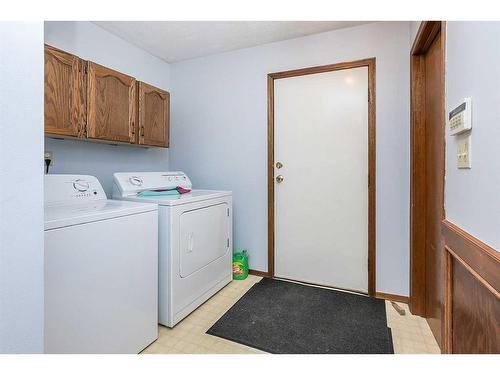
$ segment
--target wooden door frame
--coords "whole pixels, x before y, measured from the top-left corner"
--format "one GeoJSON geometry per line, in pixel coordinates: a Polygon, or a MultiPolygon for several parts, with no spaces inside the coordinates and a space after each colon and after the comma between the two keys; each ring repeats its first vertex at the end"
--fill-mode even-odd
{"type": "Polygon", "coordinates": [[[368,294],[374,297],[376,293],[376,254],[375,233],[376,227],[375,223],[376,195],[376,106],[376,92],[375,88],[376,58],[367,59],[313,67],[277,72],[268,74],[267,98],[268,102],[268,145],[268,273],[255,273],[263,276],[274,277],[275,245],[275,235],[274,231],[275,215],[274,209],[275,205],[274,176],[274,81],[278,79],[357,68],[362,67],[368,67],[368,186],[368,294]]]}
{"type": "MultiPolygon", "coordinates": [[[[426,173],[425,158],[426,154],[425,109],[425,55],[438,35],[441,40],[442,65],[441,70],[443,86],[441,96],[442,127],[446,125],[445,108],[445,21],[423,21],[420,26],[410,53],[411,61],[411,84],[410,163],[410,295],[409,308],[414,315],[426,316],[426,252],[425,248],[426,238],[426,173]]],[[[444,198],[445,145],[445,134],[443,133],[442,145],[443,151],[441,165],[443,184],[443,189],[442,193],[444,198]]],[[[443,198],[443,207],[440,207],[443,220],[445,216],[444,202],[443,198]]]]}

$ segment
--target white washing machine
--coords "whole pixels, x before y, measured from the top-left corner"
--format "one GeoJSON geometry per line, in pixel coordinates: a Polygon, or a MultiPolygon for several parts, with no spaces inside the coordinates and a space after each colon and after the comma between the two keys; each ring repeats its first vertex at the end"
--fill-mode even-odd
{"type": "Polygon", "coordinates": [[[113,198],[155,203],[159,204],[159,323],[171,328],[232,280],[232,193],[227,191],[193,190],[189,193],[174,195],[140,196],[145,193],[160,194],[166,190],[178,187],[192,189],[191,180],[182,172],[140,172],[136,173],[114,173],[114,183],[113,198]]]}
{"type": "Polygon", "coordinates": [[[44,336],[46,353],[138,353],[157,338],[157,287],[158,245],[156,240],[158,224],[157,205],[144,203],[123,202],[108,200],[99,182],[95,177],[83,175],[45,175],[45,231],[44,235],[45,299],[45,319],[44,336]]]}

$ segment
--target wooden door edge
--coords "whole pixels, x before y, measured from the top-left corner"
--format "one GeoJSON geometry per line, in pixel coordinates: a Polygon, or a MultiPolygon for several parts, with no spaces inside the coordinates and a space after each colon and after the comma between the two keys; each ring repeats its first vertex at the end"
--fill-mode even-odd
{"type": "MultiPolygon", "coordinates": [[[[419,100],[425,87],[422,77],[424,73],[421,58],[427,51],[438,34],[440,33],[442,54],[442,67],[443,87],[445,83],[445,50],[446,46],[445,21],[423,21],[420,25],[410,53],[410,188],[410,273],[409,277],[410,283],[410,297],[409,306],[412,314],[426,317],[425,294],[426,286],[425,271],[422,276],[421,269],[425,270],[425,215],[421,214],[425,211],[425,186],[422,173],[425,173],[425,163],[415,161],[416,157],[425,147],[425,133],[422,129],[425,124],[425,111],[417,110],[416,106],[422,106],[419,100]]],[[[445,122],[444,86],[442,96],[442,117],[445,122]]],[[[444,159],[443,157],[442,166],[444,181],[444,159]]],[[[444,219],[445,213],[443,206],[442,213],[444,219]]],[[[445,136],[443,142],[443,150],[445,146],[445,136]]]]}

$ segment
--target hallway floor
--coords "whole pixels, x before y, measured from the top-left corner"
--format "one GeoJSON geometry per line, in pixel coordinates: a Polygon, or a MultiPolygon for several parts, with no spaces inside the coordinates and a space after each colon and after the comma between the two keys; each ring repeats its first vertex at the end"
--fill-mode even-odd
{"type": "MultiPolygon", "coordinates": [[[[250,275],[245,281],[233,281],[172,329],[159,325],[159,338],[141,353],[147,354],[250,354],[265,353],[256,349],[204,333],[255,283],[262,278],[250,275]]],[[[406,311],[407,315],[401,316],[396,312],[390,303],[386,302],[388,326],[392,329],[394,348],[396,354],[428,354],[441,353],[425,319],[411,315],[407,305],[400,304],[406,311]]]]}

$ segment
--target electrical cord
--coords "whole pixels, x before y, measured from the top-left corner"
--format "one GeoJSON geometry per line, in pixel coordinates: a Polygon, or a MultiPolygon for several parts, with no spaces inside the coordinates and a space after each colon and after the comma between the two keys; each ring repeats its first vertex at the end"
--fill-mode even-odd
{"type": "Polygon", "coordinates": [[[48,174],[49,172],[49,168],[51,163],[51,159],[45,159],[45,173],[48,174]]]}

